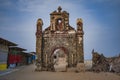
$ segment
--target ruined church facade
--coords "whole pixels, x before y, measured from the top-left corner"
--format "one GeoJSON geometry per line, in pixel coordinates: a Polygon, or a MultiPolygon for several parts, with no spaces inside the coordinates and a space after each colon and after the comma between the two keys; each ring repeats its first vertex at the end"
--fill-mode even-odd
{"type": "Polygon", "coordinates": [[[83,30],[83,22],[81,18],[78,18],[76,22],[77,31],[72,26],[70,26],[69,21],[69,13],[66,11],[62,11],[62,8],[60,7],[58,7],[58,9],[54,11],[50,14],[50,23],[49,27],[47,27],[44,31],[42,30],[43,24],[43,22],[41,18],[37,20],[36,31],[36,47],[37,61],[37,66],[38,68],[40,64],[40,69],[45,69],[46,71],[49,66],[50,68],[50,65],[54,65],[55,64],[55,60],[62,60],[58,62],[60,63],[59,64],[63,61],[64,62],[66,62],[68,67],[73,67],[77,65],[77,63],[84,63],[84,57],[83,38],[84,33],[83,30]]]}

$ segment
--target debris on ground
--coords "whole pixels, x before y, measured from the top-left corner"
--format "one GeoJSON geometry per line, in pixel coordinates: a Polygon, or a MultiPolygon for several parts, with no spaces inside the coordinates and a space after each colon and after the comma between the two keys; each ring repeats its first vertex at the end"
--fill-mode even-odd
{"type": "Polygon", "coordinates": [[[120,55],[115,57],[112,57],[108,58],[103,55],[104,54],[99,54],[98,52],[94,52],[94,49],[92,52],[92,66],[91,70],[97,72],[102,72],[100,71],[109,72],[107,71],[111,72],[120,73],[120,55]]]}

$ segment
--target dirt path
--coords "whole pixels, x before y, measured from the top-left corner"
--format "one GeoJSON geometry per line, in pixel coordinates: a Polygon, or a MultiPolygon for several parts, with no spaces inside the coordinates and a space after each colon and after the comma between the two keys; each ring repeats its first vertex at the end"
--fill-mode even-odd
{"type": "Polygon", "coordinates": [[[35,66],[33,65],[28,65],[30,66],[23,67],[23,68],[19,70],[3,76],[0,76],[0,80],[120,80],[120,76],[117,75],[112,73],[106,73],[102,72],[98,73],[88,72],[83,73],[81,72],[82,73],[68,72],[48,72],[44,71],[40,72],[34,72],[35,66]]]}

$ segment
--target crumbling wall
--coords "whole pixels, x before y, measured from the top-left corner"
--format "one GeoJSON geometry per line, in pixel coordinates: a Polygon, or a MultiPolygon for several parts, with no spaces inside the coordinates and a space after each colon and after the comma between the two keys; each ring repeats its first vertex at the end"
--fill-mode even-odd
{"type": "Polygon", "coordinates": [[[113,72],[120,73],[120,56],[115,57],[107,58],[102,54],[97,53],[99,52],[94,52],[93,50],[92,55],[92,62],[93,62],[91,70],[97,72],[103,71],[106,72],[108,71],[113,72]]]}
{"type": "Polygon", "coordinates": [[[103,54],[100,55],[99,53],[95,52],[93,54],[92,52],[93,58],[92,59],[93,63],[92,67],[92,71],[98,72],[103,71],[109,71],[109,63],[106,59],[106,56],[105,58],[103,54]]]}
{"type": "Polygon", "coordinates": [[[113,72],[120,73],[120,56],[116,56],[116,57],[107,58],[108,61],[112,67],[111,70],[113,72]]]}

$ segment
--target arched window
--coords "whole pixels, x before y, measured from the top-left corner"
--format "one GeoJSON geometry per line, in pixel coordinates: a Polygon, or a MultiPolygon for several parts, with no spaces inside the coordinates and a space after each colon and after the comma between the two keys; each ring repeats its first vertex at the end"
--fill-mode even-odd
{"type": "Polygon", "coordinates": [[[62,21],[62,19],[57,19],[57,25],[56,23],[57,27],[56,25],[57,29],[58,30],[63,30],[62,21]]]}
{"type": "Polygon", "coordinates": [[[58,24],[59,24],[63,21],[61,19],[58,19],[58,24]]]}

